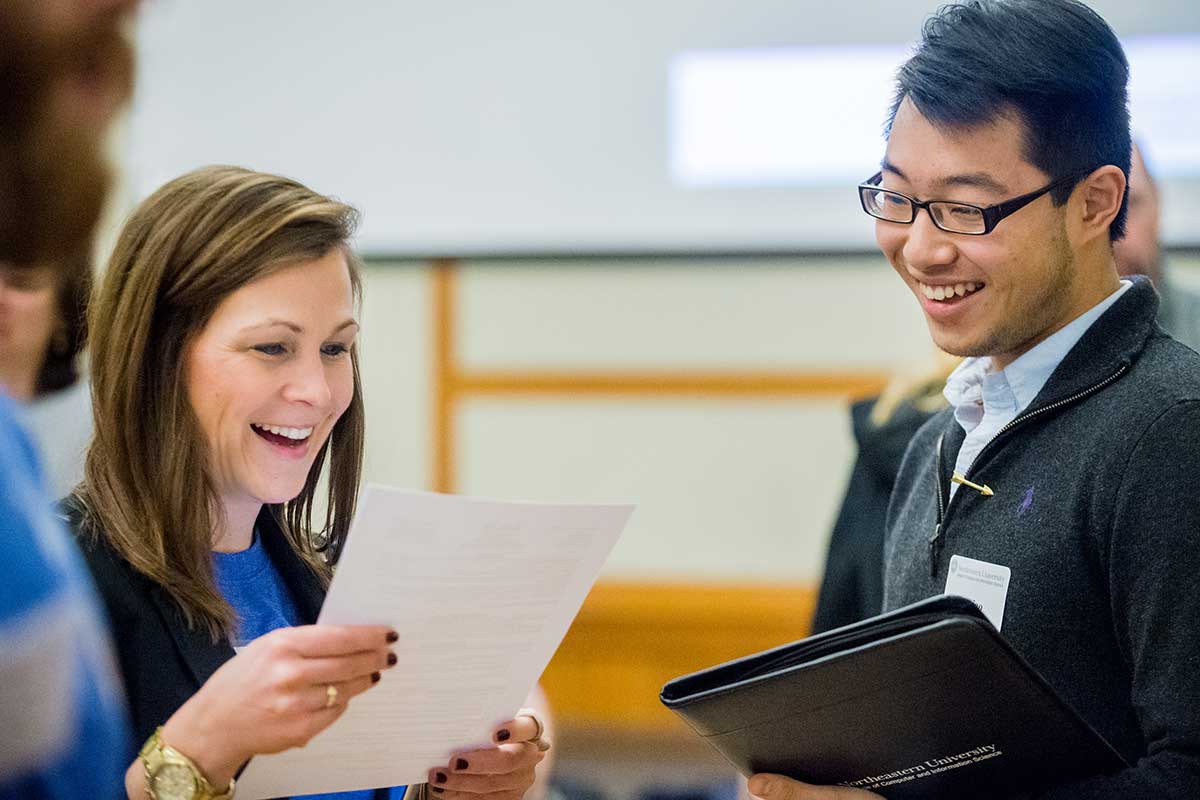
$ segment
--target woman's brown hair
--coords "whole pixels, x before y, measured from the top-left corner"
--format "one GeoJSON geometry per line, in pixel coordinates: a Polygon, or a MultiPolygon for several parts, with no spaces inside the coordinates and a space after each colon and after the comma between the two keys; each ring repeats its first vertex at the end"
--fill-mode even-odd
{"type": "MultiPolygon", "coordinates": [[[[186,391],[185,350],[224,298],[248,283],[298,262],[318,259],[337,247],[345,253],[356,302],[361,292],[360,268],[348,245],[357,224],[356,210],[287,178],[226,166],[197,169],[166,184],[142,203],[125,224],[89,311],[90,361],[96,434],[88,453],[80,498],[85,511],[85,529],[102,538],[126,561],[169,593],[191,627],[205,626],[215,640],[233,631],[234,612],[215,586],[212,569],[213,514],[221,513],[209,465],[207,447],[186,391]]],[[[357,352],[352,347],[353,398],[314,461],[301,495],[284,504],[269,507],[297,553],[325,579],[345,540],[354,510],[361,474],[364,416],[357,352]],[[325,522],[319,530],[312,529],[313,506],[328,459],[325,522]]]]}

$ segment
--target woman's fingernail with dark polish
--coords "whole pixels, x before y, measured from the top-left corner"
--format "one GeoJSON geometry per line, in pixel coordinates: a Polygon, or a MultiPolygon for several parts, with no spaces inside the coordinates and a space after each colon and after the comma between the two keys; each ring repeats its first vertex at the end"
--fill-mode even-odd
{"type": "Polygon", "coordinates": [[[445,773],[441,772],[437,772],[434,776],[434,782],[438,784],[443,784],[447,781],[447,777],[445,773]]]}
{"type": "Polygon", "coordinates": [[[397,664],[398,659],[397,655],[393,652],[389,652],[387,658],[387,662],[388,666],[393,666],[397,664]]]}
{"type": "Polygon", "coordinates": [[[501,729],[496,733],[495,737],[497,741],[507,741],[511,735],[509,730],[505,729],[501,729]]]}
{"type": "Polygon", "coordinates": [[[467,760],[461,758],[457,758],[455,762],[454,768],[457,770],[464,770],[468,768],[469,764],[467,760]]]}
{"type": "Polygon", "coordinates": [[[399,634],[395,631],[390,631],[386,636],[387,643],[396,643],[399,639],[399,634]]]}
{"type": "Polygon", "coordinates": [[[372,683],[378,683],[381,679],[381,672],[375,672],[371,674],[371,679],[372,683]]]}

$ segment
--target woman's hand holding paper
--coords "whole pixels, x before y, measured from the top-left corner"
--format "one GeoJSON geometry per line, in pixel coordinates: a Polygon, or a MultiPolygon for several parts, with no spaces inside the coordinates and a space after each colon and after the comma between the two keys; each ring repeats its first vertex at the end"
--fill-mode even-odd
{"type": "Polygon", "coordinates": [[[452,757],[447,766],[430,770],[429,779],[430,789],[438,800],[520,800],[535,781],[535,767],[544,759],[550,745],[543,736],[544,728],[535,716],[520,713],[516,718],[498,726],[492,737],[496,746],[459,753],[452,757]]]}
{"type": "Polygon", "coordinates": [[[215,786],[225,786],[235,771],[251,756],[302,746],[341,715],[349,700],[375,685],[381,672],[396,663],[389,646],[396,640],[394,631],[382,626],[309,625],[278,629],[255,640],[217,670],[195,695],[170,718],[163,728],[163,740],[192,757],[215,786]]]}

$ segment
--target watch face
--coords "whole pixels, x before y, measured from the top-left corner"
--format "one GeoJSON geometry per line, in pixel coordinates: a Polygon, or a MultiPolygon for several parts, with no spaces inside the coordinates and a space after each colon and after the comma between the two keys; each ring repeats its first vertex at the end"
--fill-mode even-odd
{"type": "Polygon", "coordinates": [[[196,797],[198,786],[192,771],[186,765],[171,763],[167,763],[160,766],[155,772],[151,779],[151,791],[155,800],[192,800],[196,797]]]}

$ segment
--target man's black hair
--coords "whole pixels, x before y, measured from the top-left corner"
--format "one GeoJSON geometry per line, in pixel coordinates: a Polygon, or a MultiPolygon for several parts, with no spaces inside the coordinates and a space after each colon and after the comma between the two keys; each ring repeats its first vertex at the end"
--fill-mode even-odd
{"type": "MultiPolygon", "coordinates": [[[[1022,149],[1025,160],[1055,179],[1083,175],[1100,166],[1116,165],[1129,177],[1131,153],[1130,123],[1127,103],[1128,63],[1115,33],[1099,15],[1077,0],[971,0],[942,7],[925,22],[921,43],[897,74],[897,88],[885,127],[889,137],[897,109],[907,96],[926,120],[939,127],[968,128],[1016,111],[1026,131],[1022,149]]],[[[1110,239],[1116,241],[1124,235],[1128,193],[1110,227],[1110,239]]],[[[1069,186],[1052,192],[1055,205],[1064,204],[1075,186],[1069,186]]]]}

